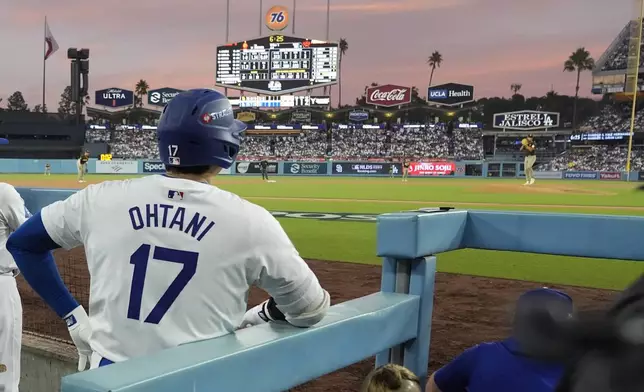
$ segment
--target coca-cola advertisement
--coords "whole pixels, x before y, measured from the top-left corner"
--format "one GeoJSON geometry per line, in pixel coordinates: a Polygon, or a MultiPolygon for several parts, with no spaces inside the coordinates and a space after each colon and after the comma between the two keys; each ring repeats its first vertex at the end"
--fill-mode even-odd
{"type": "Polygon", "coordinates": [[[385,107],[390,107],[403,105],[411,103],[411,88],[397,85],[388,84],[380,86],[368,88],[366,92],[366,103],[371,105],[385,107]]]}
{"type": "Polygon", "coordinates": [[[456,168],[455,162],[412,162],[410,165],[408,174],[412,176],[439,176],[454,175],[456,168]]]}

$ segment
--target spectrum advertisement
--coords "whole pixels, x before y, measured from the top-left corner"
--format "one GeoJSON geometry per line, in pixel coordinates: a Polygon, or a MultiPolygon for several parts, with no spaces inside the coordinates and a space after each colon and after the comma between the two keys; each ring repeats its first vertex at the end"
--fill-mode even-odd
{"type": "Polygon", "coordinates": [[[143,168],[142,166],[143,173],[163,173],[167,170],[165,170],[165,166],[162,162],[156,161],[146,161],[144,162],[143,163],[143,168]]]}

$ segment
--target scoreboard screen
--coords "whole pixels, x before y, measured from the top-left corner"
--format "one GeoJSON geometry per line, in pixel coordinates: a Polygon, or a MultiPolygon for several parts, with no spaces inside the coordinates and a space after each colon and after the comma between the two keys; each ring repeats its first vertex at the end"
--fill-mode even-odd
{"type": "Polygon", "coordinates": [[[319,87],[336,84],[338,79],[338,43],[279,35],[273,35],[256,39],[224,45],[217,47],[217,61],[216,82],[217,86],[273,95],[279,95],[319,87]]]}
{"type": "Polygon", "coordinates": [[[292,95],[270,96],[263,96],[258,96],[227,97],[229,100],[232,106],[237,106],[241,108],[283,108],[316,107],[322,107],[330,105],[330,96],[312,96],[304,95],[300,96],[292,95]]]}

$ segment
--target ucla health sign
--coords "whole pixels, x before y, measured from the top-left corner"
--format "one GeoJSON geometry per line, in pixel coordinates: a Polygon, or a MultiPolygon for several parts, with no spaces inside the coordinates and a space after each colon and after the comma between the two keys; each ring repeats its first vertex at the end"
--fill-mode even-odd
{"type": "Polygon", "coordinates": [[[134,101],[134,95],[133,91],[117,88],[109,88],[107,89],[99,90],[95,92],[95,104],[100,106],[119,107],[133,105],[134,101]]]}
{"type": "Polygon", "coordinates": [[[436,104],[444,106],[455,106],[460,105],[474,101],[474,86],[455,83],[448,83],[446,84],[434,86],[428,88],[428,96],[427,101],[436,104]]]}
{"type": "Polygon", "coordinates": [[[526,110],[525,111],[521,111],[501,113],[494,114],[494,128],[518,130],[532,130],[548,128],[555,128],[559,126],[560,113],[546,112],[526,110]]]}
{"type": "Polygon", "coordinates": [[[156,106],[164,106],[171,101],[170,100],[183,91],[178,89],[166,87],[164,88],[156,89],[148,92],[148,104],[156,106]]]}

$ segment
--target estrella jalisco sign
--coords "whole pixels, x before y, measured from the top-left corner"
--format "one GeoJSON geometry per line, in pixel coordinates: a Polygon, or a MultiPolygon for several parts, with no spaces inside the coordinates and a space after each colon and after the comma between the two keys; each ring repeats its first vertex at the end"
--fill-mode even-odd
{"type": "Polygon", "coordinates": [[[559,126],[560,113],[528,110],[523,111],[519,111],[494,114],[494,128],[518,130],[532,130],[548,128],[555,128],[559,126]]]}

